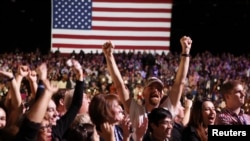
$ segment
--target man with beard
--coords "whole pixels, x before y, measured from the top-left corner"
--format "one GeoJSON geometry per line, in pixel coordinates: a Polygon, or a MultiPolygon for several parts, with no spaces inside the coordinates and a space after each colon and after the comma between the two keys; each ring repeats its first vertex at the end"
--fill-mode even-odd
{"type": "MultiPolygon", "coordinates": [[[[149,77],[146,82],[142,95],[144,99],[144,105],[139,105],[131,96],[130,98],[129,90],[124,83],[124,82],[120,73],[113,54],[114,46],[111,41],[105,42],[103,46],[103,50],[107,64],[108,69],[111,75],[113,81],[116,87],[117,93],[120,97],[123,104],[126,112],[129,113],[133,128],[139,130],[141,125],[145,125],[145,116],[150,113],[152,109],[159,107],[163,107],[168,109],[174,117],[177,113],[176,112],[180,103],[180,99],[182,94],[183,89],[185,85],[185,81],[187,74],[189,66],[190,58],[190,51],[192,43],[191,38],[187,36],[183,36],[180,41],[182,48],[182,53],[180,57],[180,63],[176,74],[174,83],[165,101],[160,105],[160,101],[163,95],[163,90],[164,86],[163,82],[159,79],[155,77],[149,77]]],[[[135,135],[134,137],[135,140],[139,140],[135,135]]]]}

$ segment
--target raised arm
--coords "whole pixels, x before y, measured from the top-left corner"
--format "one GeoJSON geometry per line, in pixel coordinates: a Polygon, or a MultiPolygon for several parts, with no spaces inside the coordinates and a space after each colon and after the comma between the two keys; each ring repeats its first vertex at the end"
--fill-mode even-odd
{"type": "Polygon", "coordinates": [[[1,75],[6,77],[8,82],[10,85],[10,90],[8,92],[7,98],[5,102],[5,106],[8,107],[8,110],[11,111],[15,110],[19,107],[17,106],[21,106],[22,102],[21,95],[20,96],[20,91],[19,91],[20,89],[18,85],[17,84],[17,79],[16,81],[15,77],[12,72],[0,71],[0,73],[1,75]]]}
{"type": "Polygon", "coordinates": [[[56,136],[61,139],[63,138],[63,136],[73,122],[79,111],[81,107],[83,102],[84,86],[84,80],[83,82],[84,77],[83,70],[81,65],[77,60],[71,59],[72,63],[72,69],[75,73],[76,75],[76,84],[75,86],[73,95],[72,100],[68,109],[67,108],[67,112],[58,120],[57,121],[56,126],[55,126],[52,128],[53,132],[53,136],[56,136]]]}
{"type": "MultiPolygon", "coordinates": [[[[182,50],[180,62],[176,75],[173,85],[169,93],[169,97],[172,105],[176,112],[176,110],[179,103],[180,105],[180,100],[184,86],[185,86],[185,79],[186,79],[189,67],[190,59],[190,51],[192,43],[192,42],[191,38],[187,36],[183,36],[180,40],[181,46],[182,46],[182,50]]],[[[164,101],[161,106],[163,106],[163,107],[167,105],[167,101],[164,101]]]]}
{"type": "Polygon", "coordinates": [[[34,103],[31,107],[31,108],[27,115],[27,118],[31,121],[36,123],[40,123],[43,119],[46,111],[47,110],[47,106],[46,106],[54,93],[55,93],[59,90],[58,89],[57,85],[51,85],[49,80],[48,79],[42,80],[45,87],[44,92],[34,103]],[[44,106],[41,106],[42,105],[44,106]]]}
{"type": "Polygon", "coordinates": [[[35,99],[35,95],[38,87],[38,83],[37,80],[38,82],[37,75],[37,74],[35,70],[30,70],[28,76],[27,74],[27,79],[28,79],[31,91],[30,100],[31,100],[35,99]]]}
{"type": "Polygon", "coordinates": [[[20,88],[21,86],[21,85],[23,78],[27,76],[29,72],[29,67],[25,65],[20,65],[18,68],[16,75],[17,87],[20,88]]]}
{"type": "Polygon", "coordinates": [[[40,128],[40,125],[42,121],[44,118],[45,113],[47,109],[47,106],[53,94],[57,92],[58,91],[58,87],[55,85],[51,85],[48,79],[47,78],[47,67],[45,63],[42,63],[37,69],[39,76],[40,76],[39,79],[43,82],[44,88],[43,94],[39,96],[30,109],[27,113],[26,117],[25,117],[18,133],[16,136],[14,141],[20,141],[20,140],[24,141],[28,141],[35,140],[37,134],[40,128]]]}
{"type": "Polygon", "coordinates": [[[121,75],[117,65],[114,57],[113,52],[115,46],[113,45],[111,41],[108,41],[104,43],[102,47],[105,57],[107,64],[108,69],[111,75],[112,79],[114,83],[118,94],[123,104],[126,111],[128,112],[129,110],[129,102],[130,98],[129,95],[129,91],[124,82],[121,75]]]}
{"type": "Polygon", "coordinates": [[[184,105],[184,117],[182,121],[183,126],[186,126],[188,123],[190,118],[191,110],[193,102],[191,99],[189,99],[185,98],[184,105]]]}
{"type": "Polygon", "coordinates": [[[20,87],[17,83],[17,79],[16,81],[14,74],[12,72],[4,71],[0,71],[0,74],[5,77],[7,78],[8,84],[9,85],[10,85],[8,93],[6,98],[4,102],[4,104],[7,109],[8,115],[6,127],[10,129],[14,127],[15,128],[16,128],[15,124],[19,118],[22,113],[22,100],[20,92],[20,87]]]}
{"type": "Polygon", "coordinates": [[[40,123],[44,117],[45,113],[47,109],[47,106],[40,106],[43,105],[47,105],[52,96],[58,89],[59,88],[55,85],[50,85],[50,83],[48,79],[47,78],[47,67],[46,63],[42,63],[41,65],[37,67],[37,71],[40,81],[42,81],[44,86],[44,89],[43,94],[40,95],[37,99],[35,103],[31,106],[33,109],[38,109],[36,110],[41,112],[36,112],[31,110],[29,114],[27,116],[30,120],[34,122],[38,122],[40,123]],[[34,106],[35,108],[33,108],[34,106]]]}
{"type": "Polygon", "coordinates": [[[22,99],[21,97],[20,90],[21,84],[23,77],[27,76],[29,68],[28,67],[24,65],[20,65],[18,68],[16,75],[15,77],[12,72],[1,71],[2,75],[3,75],[7,78],[10,83],[10,89],[8,93],[7,98],[5,102],[5,106],[6,106],[12,109],[13,110],[21,107],[22,103],[22,99]]]}

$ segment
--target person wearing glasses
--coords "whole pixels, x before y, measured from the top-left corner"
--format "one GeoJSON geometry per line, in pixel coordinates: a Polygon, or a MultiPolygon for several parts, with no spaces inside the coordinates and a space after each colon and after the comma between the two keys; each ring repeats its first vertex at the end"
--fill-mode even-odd
{"type": "Polygon", "coordinates": [[[169,141],[171,138],[172,131],[174,123],[172,115],[170,111],[164,108],[154,108],[148,115],[148,127],[149,133],[145,135],[143,141],[169,141]]]}
{"type": "Polygon", "coordinates": [[[42,120],[40,128],[37,139],[36,141],[51,141],[52,139],[52,124],[48,121],[50,120],[43,119],[43,122],[42,120]]]}

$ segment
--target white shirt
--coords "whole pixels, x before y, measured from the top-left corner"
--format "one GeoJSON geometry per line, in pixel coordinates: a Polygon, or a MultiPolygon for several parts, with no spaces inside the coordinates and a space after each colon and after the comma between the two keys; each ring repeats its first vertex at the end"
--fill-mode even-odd
{"type": "MultiPolygon", "coordinates": [[[[130,117],[130,121],[132,122],[132,126],[134,131],[137,129],[137,126],[142,124],[145,116],[146,118],[148,113],[147,113],[145,108],[144,105],[140,105],[133,99],[132,98],[130,105],[129,113],[130,117]]],[[[171,113],[173,117],[176,115],[176,111],[174,111],[174,108],[169,97],[162,103],[161,107],[168,109],[171,113]]],[[[136,139],[135,136],[136,138],[135,132],[132,133],[134,134],[132,135],[134,139],[136,139]]]]}

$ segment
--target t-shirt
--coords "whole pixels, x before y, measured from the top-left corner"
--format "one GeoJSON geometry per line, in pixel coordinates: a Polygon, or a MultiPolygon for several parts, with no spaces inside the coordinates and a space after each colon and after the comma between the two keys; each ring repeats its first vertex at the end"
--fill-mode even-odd
{"type": "MultiPolygon", "coordinates": [[[[130,105],[129,113],[130,117],[130,121],[132,122],[132,126],[134,131],[132,136],[133,136],[134,140],[136,136],[135,133],[136,128],[137,130],[138,122],[140,126],[143,122],[145,116],[146,118],[148,113],[149,115],[149,112],[147,112],[144,106],[145,105],[140,105],[134,100],[136,99],[132,99],[130,105]]],[[[174,108],[171,102],[169,97],[159,106],[167,109],[171,112],[171,113],[173,117],[176,115],[176,111],[174,111],[174,108]]]]}

